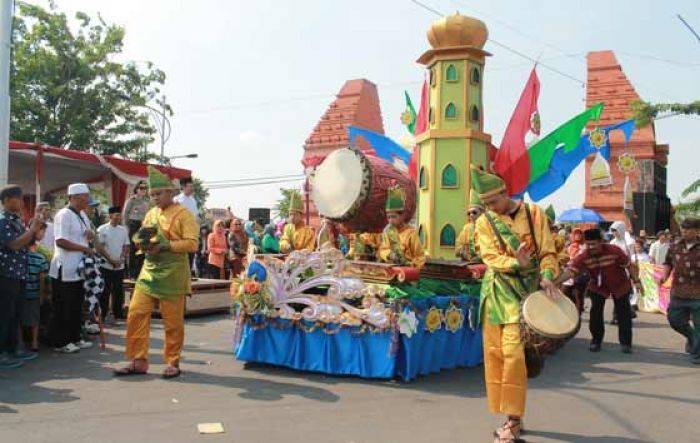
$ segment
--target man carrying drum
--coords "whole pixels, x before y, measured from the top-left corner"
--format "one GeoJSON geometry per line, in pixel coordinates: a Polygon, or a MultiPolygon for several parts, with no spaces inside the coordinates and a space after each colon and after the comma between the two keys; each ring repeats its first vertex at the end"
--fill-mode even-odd
{"type": "Polygon", "coordinates": [[[540,286],[552,297],[556,297],[557,291],[551,280],[558,271],[555,247],[544,211],[536,205],[511,200],[508,196],[505,184],[498,176],[484,172],[472,165],[471,170],[472,183],[487,210],[476,221],[476,236],[481,257],[487,268],[482,282],[481,297],[481,315],[483,335],[485,375],[489,408],[491,412],[505,414],[507,418],[506,422],[494,432],[495,442],[514,442],[519,440],[525,408],[527,385],[527,374],[524,345],[521,340],[520,319],[520,301],[540,286]]]}
{"type": "Polygon", "coordinates": [[[604,335],[603,311],[606,298],[612,296],[618,319],[618,332],[622,353],[632,353],[632,311],[629,296],[632,290],[632,285],[627,271],[630,265],[630,257],[617,246],[603,242],[602,233],[596,228],[584,231],[585,250],[574,257],[567,268],[555,281],[557,285],[584,271],[588,271],[590,277],[588,288],[592,302],[589,326],[592,338],[589,350],[593,352],[599,352],[604,335]]]}

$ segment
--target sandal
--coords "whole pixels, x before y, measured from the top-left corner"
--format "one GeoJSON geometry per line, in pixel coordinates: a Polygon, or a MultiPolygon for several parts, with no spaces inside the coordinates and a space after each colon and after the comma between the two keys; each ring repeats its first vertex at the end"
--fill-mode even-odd
{"type": "Polygon", "coordinates": [[[522,423],[520,419],[515,419],[509,418],[502,426],[496,429],[493,433],[494,439],[494,443],[522,443],[526,441],[522,439],[521,440],[520,435],[522,427],[522,423]]]}
{"type": "Polygon", "coordinates": [[[174,366],[167,366],[162,375],[163,379],[169,379],[178,377],[182,374],[179,368],[174,366]]]}
{"type": "Polygon", "coordinates": [[[123,376],[142,375],[147,374],[147,369],[145,370],[137,369],[136,365],[136,361],[132,361],[129,365],[124,367],[113,370],[113,375],[118,377],[123,376]]]}

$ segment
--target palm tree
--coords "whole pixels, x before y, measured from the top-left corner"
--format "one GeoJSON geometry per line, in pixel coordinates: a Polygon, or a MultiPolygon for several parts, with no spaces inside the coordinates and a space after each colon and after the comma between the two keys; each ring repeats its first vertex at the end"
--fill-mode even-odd
{"type": "Polygon", "coordinates": [[[692,184],[682,191],[681,196],[681,202],[675,206],[676,214],[676,218],[682,218],[686,216],[696,216],[700,215],[700,179],[696,179],[692,184]]]}

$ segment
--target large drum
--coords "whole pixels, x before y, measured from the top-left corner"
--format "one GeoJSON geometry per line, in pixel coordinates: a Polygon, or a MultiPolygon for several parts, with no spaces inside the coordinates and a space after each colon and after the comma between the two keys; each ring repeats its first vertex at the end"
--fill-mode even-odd
{"type": "Polygon", "coordinates": [[[561,346],[578,331],[580,320],[578,309],[574,303],[562,294],[556,299],[549,298],[543,291],[536,291],[528,296],[522,303],[521,335],[525,347],[526,361],[529,377],[534,378],[540,374],[544,361],[544,356],[553,352],[561,346]]]}
{"type": "Polygon", "coordinates": [[[416,193],[415,184],[407,174],[398,170],[391,164],[377,157],[363,154],[357,149],[345,148],[331,152],[318,167],[310,179],[312,198],[321,216],[342,224],[351,232],[381,232],[386,224],[385,204],[388,188],[398,185],[403,188],[406,198],[403,218],[406,223],[412,218],[416,207],[416,193]]]}

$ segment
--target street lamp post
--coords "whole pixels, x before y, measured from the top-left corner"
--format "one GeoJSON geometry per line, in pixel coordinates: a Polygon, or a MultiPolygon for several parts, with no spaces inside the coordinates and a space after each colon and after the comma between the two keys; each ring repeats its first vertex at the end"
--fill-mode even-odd
{"type": "Polygon", "coordinates": [[[169,160],[187,158],[194,159],[198,158],[198,154],[196,153],[193,153],[189,154],[172,156],[169,157],[169,160]]]}

